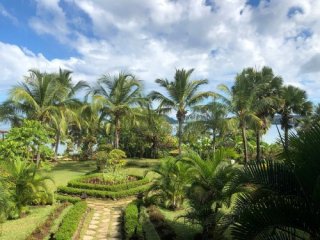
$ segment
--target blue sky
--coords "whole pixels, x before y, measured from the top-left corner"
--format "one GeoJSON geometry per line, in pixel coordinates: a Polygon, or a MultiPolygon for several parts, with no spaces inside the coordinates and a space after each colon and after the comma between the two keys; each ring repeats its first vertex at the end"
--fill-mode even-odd
{"type": "Polygon", "coordinates": [[[209,89],[214,90],[219,83],[231,85],[237,72],[248,66],[259,68],[265,65],[272,67],[275,73],[282,76],[286,84],[292,84],[306,90],[311,100],[315,102],[320,102],[318,91],[320,87],[320,0],[164,0],[1,0],[0,5],[0,66],[2,70],[0,81],[0,102],[7,98],[8,91],[11,86],[22,81],[29,68],[37,68],[46,72],[57,71],[59,67],[73,70],[73,81],[84,80],[92,82],[103,74],[109,73],[113,74],[121,70],[130,71],[144,81],[146,92],[156,88],[154,78],[171,78],[176,68],[195,68],[194,77],[210,79],[209,89]]]}

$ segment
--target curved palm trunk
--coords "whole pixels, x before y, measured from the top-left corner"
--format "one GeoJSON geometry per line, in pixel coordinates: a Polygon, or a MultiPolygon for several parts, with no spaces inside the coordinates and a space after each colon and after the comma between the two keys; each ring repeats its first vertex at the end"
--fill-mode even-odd
{"type": "Polygon", "coordinates": [[[117,115],[115,118],[115,137],[114,146],[117,150],[119,147],[120,131],[120,119],[117,115]]]}
{"type": "Polygon", "coordinates": [[[243,146],[244,154],[244,159],[246,165],[248,162],[248,155],[247,142],[246,133],[246,129],[244,125],[241,127],[242,133],[243,146]]]}
{"type": "Polygon", "coordinates": [[[256,161],[259,162],[261,161],[261,138],[260,131],[258,128],[256,131],[256,161]]]}

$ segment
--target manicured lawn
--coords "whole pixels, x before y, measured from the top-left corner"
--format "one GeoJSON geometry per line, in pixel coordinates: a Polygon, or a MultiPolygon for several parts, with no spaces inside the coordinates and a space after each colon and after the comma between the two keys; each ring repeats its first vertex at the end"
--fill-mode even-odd
{"type": "Polygon", "coordinates": [[[51,170],[52,171],[43,171],[43,174],[47,175],[53,179],[54,183],[50,181],[48,181],[48,185],[54,192],[56,188],[58,186],[65,186],[70,180],[86,174],[87,173],[95,170],[96,169],[96,165],[95,161],[62,161],[53,166],[51,170]]]}
{"type": "Polygon", "coordinates": [[[15,220],[9,220],[4,223],[0,225],[0,230],[2,233],[0,236],[0,240],[23,240],[31,234],[36,227],[42,224],[46,219],[50,213],[54,210],[55,206],[43,206],[39,207],[31,207],[31,213],[25,217],[15,220]]]}

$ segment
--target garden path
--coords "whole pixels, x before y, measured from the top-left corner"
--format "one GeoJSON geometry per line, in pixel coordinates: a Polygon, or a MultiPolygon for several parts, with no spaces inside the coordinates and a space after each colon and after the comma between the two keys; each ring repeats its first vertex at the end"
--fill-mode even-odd
{"type": "Polygon", "coordinates": [[[92,218],[87,229],[86,230],[82,240],[109,240],[122,239],[122,233],[121,229],[122,221],[121,212],[124,207],[135,198],[125,198],[127,199],[122,199],[115,201],[111,200],[107,200],[87,199],[88,206],[94,210],[94,213],[92,218]]]}

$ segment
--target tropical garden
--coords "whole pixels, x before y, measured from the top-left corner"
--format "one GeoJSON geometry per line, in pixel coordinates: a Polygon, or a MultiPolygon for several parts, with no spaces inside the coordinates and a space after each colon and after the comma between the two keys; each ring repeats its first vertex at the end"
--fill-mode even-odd
{"type": "Polygon", "coordinates": [[[269,66],[260,69],[246,68],[237,74],[231,86],[222,84],[210,90],[207,79],[194,79],[194,69],[177,69],[170,79],[156,79],[157,91],[144,92],[142,80],[130,73],[122,72],[115,75],[103,75],[93,83],[72,80],[72,71],[60,69],[56,72],[48,73],[33,69],[28,72],[24,80],[10,89],[8,99],[0,105],[0,121],[12,126],[0,142],[0,239],[108,239],[112,237],[108,229],[118,225],[116,238],[131,239],[320,239],[320,106],[309,101],[305,91],[294,86],[284,84],[281,76],[276,75],[269,66]],[[95,225],[101,214],[96,212],[95,201],[110,207],[122,203],[119,225],[103,221],[95,225]],[[270,144],[263,141],[263,137],[272,125],[276,126],[278,133],[277,142],[270,144]],[[104,229],[99,236],[94,235],[96,227],[104,229]]]}

